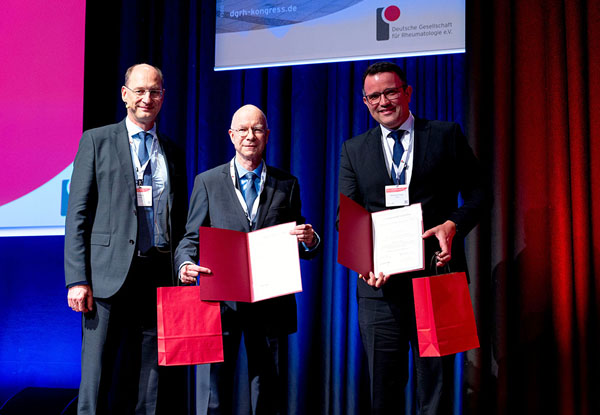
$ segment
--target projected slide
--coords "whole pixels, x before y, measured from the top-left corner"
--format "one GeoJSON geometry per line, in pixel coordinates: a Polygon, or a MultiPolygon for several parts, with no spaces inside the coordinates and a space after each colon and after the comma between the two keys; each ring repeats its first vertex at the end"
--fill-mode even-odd
{"type": "Polygon", "coordinates": [[[1,7],[0,40],[0,127],[2,131],[0,142],[0,236],[13,235],[41,235],[64,234],[64,224],[72,164],[82,132],[85,14],[85,2],[80,0],[62,0],[58,2],[43,0],[4,0],[1,7]]]}
{"type": "Polygon", "coordinates": [[[308,0],[296,1],[292,0],[276,1],[254,0],[217,0],[215,52],[215,70],[221,70],[368,59],[453,53],[465,52],[465,0],[428,0],[407,2],[372,0],[333,0],[326,2],[308,0]]]}

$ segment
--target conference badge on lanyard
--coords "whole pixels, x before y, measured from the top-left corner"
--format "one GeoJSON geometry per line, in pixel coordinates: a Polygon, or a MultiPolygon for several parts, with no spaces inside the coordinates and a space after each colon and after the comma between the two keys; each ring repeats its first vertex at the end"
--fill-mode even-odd
{"type": "Polygon", "coordinates": [[[406,183],[401,185],[391,185],[385,186],[385,195],[386,207],[409,206],[409,187],[406,183]]]}
{"type": "MultiPolygon", "coordinates": [[[[142,207],[151,207],[153,199],[152,196],[152,185],[143,185],[143,173],[139,174],[140,170],[136,168],[138,175],[136,182],[136,188],[137,206],[142,207]]],[[[145,168],[150,161],[149,159],[143,166],[145,168]]]]}
{"type": "Polygon", "coordinates": [[[152,207],[152,186],[136,186],[137,205],[141,207],[152,207]]]}

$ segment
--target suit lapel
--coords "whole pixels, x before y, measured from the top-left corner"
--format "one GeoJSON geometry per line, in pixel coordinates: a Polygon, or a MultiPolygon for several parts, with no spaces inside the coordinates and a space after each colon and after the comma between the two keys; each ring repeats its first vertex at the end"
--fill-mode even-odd
{"type": "Polygon", "coordinates": [[[224,208],[229,210],[229,206],[233,206],[232,212],[234,217],[239,221],[240,225],[246,232],[250,232],[250,226],[249,222],[237,196],[236,188],[235,188],[230,175],[230,163],[223,165],[222,174],[222,185],[225,190],[226,196],[226,202],[224,208]]]}
{"type": "Polygon", "coordinates": [[[170,152],[170,148],[165,141],[162,136],[162,135],[157,132],[159,146],[161,148],[166,161],[168,177],[167,183],[169,183],[168,206],[169,210],[172,205],[173,207],[174,197],[174,186],[171,185],[171,181],[175,176],[175,163],[174,158],[170,152]]]}
{"type": "Polygon", "coordinates": [[[255,223],[254,229],[261,229],[263,226],[265,218],[271,204],[274,192],[277,187],[277,179],[269,174],[269,169],[267,166],[267,173],[263,190],[260,196],[259,205],[257,216],[255,223]]]}
{"type": "Polygon", "coordinates": [[[391,185],[393,181],[388,171],[382,144],[381,129],[379,126],[370,130],[368,134],[365,158],[364,159],[369,161],[365,163],[365,167],[370,170],[369,174],[378,178],[377,182],[384,182],[391,185]]]}
{"type": "Polygon", "coordinates": [[[116,148],[116,152],[122,171],[123,177],[127,185],[129,195],[135,205],[136,205],[135,186],[135,182],[133,170],[133,165],[131,157],[131,153],[127,131],[125,124],[125,120],[123,120],[114,132],[113,142],[116,148]]]}
{"type": "Polygon", "coordinates": [[[161,134],[160,135],[157,130],[158,142],[165,159],[167,168],[167,174],[168,176],[167,181],[169,192],[168,190],[167,205],[167,212],[166,216],[167,224],[168,241],[171,246],[171,255],[173,261],[174,250],[176,247],[172,246],[173,243],[176,239],[173,233],[174,227],[172,217],[172,207],[174,206],[175,192],[175,187],[173,183],[176,177],[176,163],[175,156],[171,151],[171,146],[166,141],[161,134]]]}
{"type": "Polygon", "coordinates": [[[415,118],[414,131],[414,148],[413,163],[411,183],[412,184],[419,180],[425,168],[426,156],[430,138],[430,129],[428,124],[421,119],[415,118]]]}

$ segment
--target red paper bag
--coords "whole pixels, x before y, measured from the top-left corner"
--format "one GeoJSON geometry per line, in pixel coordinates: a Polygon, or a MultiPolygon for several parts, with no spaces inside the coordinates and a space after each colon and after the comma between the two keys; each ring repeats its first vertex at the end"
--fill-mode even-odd
{"type": "Polygon", "coordinates": [[[157,315],[158,361],[161,366],[188,365],[219,362],[223,361],[223,350],[220,307],[220,302],[205,302],[200,299],[199,286],[183,286],[179,287],[157,287],[157,315]]]}
{"type": "Polygon", "coordinates": [[[465,273],[457,272],[428,277],[412,279],[413,287],[417,331],[419,347],[420,357],[442,356],[461,352],[479,347],[476,325],[465,273]]]}

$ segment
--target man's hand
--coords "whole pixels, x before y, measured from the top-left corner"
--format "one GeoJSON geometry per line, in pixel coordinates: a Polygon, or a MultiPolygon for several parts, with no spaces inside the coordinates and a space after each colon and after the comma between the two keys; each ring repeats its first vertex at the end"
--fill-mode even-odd
{"type": "Polygon", "coordinates": [[[312,248],[316,245],[317,241],[315,237],[315,232],[310,224],[302,224],[296,226],[290,233],[297,236],[297,241],[305,243],[308,248],[312,248]]]}
{"type": "Polygon", "coordinates": [[[180,270],[180,275],[179,277],[182,283],[187,284],[195,284],[197,280],[197,277],[200,273],[205,274],[212,274],[212,271],[208,268],[197,265],[191,264],[185,264],[180,270]]]}
{"type": "Polygon", "coordinates": [[[68,304],[71,309],[77,312],[81,312],[85,313],[91,311],[93,307],[93,299],[92,290],[89,285],[76,285],[69,288],[68,293],[68,304]]]}
{"type": "Polygon", "coordinates": [[[391,275],[384,275],[381,271],[379,274],[379,278],[376,278],[374,273],[371,271],[368,276],[360,274],[359,273],[359,278],[366,282],[369,285],[373,287],[379,288],[385,284],[389,279],[391,275]]]}
{"type": "Polygon", "coordinates": [[[456,233],[456,224],[449,220],[444,223],[430,229],[423,233],[422,238],[425,239],[433,235],[438,239],[441,250],[436,253],[437,260],[436,267],[442,267],[451,260],[451,254],[452,240],[456,233]]]}

